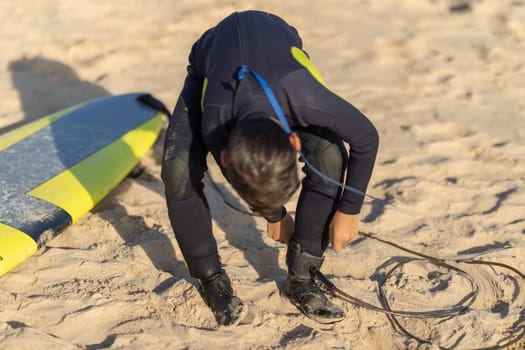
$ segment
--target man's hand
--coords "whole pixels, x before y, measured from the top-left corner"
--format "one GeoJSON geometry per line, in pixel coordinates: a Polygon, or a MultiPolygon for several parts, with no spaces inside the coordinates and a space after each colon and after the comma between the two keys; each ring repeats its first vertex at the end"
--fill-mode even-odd
{"type": "Polygon", "coordinates": [[[270,238],[281,243],[288,244],[289,240],[290,240],[294,233],[294,221],[292,217],[287,213],[285,217],[278,222],[272,223],[268,222],[267,227],[267,233],[270,238]]]}
{"type": "Polygon", "coordinates": [[[357,237],[358,233],[358,222],[359,224],[358,214],[353,215],[351,214],[346,214],[338,210],[337,210],[334,215],[329,226],[329,240],[335,252],[338,253],[352,240],[357,237]]]}

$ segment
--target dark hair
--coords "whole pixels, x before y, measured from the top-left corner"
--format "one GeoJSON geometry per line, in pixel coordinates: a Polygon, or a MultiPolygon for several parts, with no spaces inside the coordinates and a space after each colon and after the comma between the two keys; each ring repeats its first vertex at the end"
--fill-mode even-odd
{"type": "Polygon", "coordinates": [[[299,180],[297,169],[296,152],[290,143],[288,136],[278,123],[268,117],[259,117],[244,118],[237,122],[230,134],[227,147],[228,155],[228,164],[225,172],[231,185],[246,202],[252,210],[264,216],[269,216],[272,211],[284,205],[298,188],[299,180]]]}

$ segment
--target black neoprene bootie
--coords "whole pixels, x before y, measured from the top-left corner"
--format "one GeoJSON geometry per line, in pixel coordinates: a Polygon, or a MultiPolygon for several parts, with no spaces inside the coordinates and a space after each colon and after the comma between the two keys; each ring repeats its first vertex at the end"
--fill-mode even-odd
{"type": "Polygon", "coordinates": [[[286,259],[288,267],[288,276],[285,287],[284,295],[304,314],[308,317],[320,323],[332,323],[341,321],[345,318],[345,314],[343,310],[329,300],[310,274],[310,268],[313,266],[319,270],[323,262],[324,258],[314,256],[302,251],[300,245],[290,242],[288,248],[286,259]]]}
{"type": "Polygon", "coordinates": [[[222,271],[206,279],[200,281],[202,296],[206,303],[211,309],[218,324],[223,325],[233,325],[238,324],[242,317],[244,309],[244,305],[240,299],[234,295],[233,289],[229,278],[225,272],[222,271]]]}

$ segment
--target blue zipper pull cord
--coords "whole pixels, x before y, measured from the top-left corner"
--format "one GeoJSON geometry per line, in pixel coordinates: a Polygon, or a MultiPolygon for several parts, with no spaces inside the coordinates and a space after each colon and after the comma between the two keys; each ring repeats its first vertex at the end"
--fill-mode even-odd
{"type": "MultiPolygon", "coordinates": [[[[237,79],[240,81],[246,77],[246,73],[251,73],[258,82],[269,101],[286,134],[289,136],[293,133],[272,90],[263,78],[251,68],[243,64],[237,71],[237,79]]],[[[297,151],[306,165],[317,175],[329,182],[339,187],[365,197],[369,197],[386,205],[394,205],[393,202],[370,195],[351,186],[342,183],[326,175],[316,168],[307,160],[302,151],[297,151]]]]}
{"type": "Polygon", "coordinates": [[[252,74],[255,78],[263,90],[267,97],[283,128],[288,136],[292,135],[292,131],[285,117],[273,92],[269,86],[262,77],[249,67],[243,64],[239,69],[237,73],[237,77],[239,81],[245,77],[245,73],[248,72],[252,74]]]}

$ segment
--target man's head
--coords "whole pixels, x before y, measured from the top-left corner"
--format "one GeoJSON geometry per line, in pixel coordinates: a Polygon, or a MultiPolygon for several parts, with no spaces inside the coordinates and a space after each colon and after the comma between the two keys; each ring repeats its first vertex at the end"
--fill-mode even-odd
{"type": "Polygon", "coordinates": [[[227,148],[221,155],[221,162],[226,170],[226,175],[233,187],[254,211],[264,216],[268,216],[271,211],[281,207],[293,194],[299,186],[299,180],[297,172],[296,151],[300,149],[300,140],[294,132],[289,137],[276,120],[266,117],[251,117],[241,119],[234,127],[229,137],[227,148]]]}

